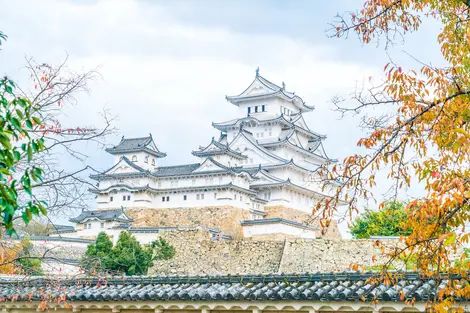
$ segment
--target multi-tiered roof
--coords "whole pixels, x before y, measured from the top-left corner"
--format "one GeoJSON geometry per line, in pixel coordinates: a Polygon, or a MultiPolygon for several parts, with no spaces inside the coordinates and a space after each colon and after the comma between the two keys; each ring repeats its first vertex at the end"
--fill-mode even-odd
{"type": "MultiPolygon", "coordinates": [[[[227,100],[238,107],[240,111],[239,118],[224,122],[215,122],[211,125],[221,133],[218,138],[213,137],[209,143],[192,152],[200,162],[173,166],[155,166],[153,157],[161,158],[167,155],[160,151],[151,136],[139,138],[122,138],[119,144],[105,150],[118,157],[115,165],[102,173],[92,177],[100,182],[100,187],[93,190],[108,207],[113,204],[106,201],[107,195],[118,192],[155,195],[151,197],[142,197],[135,201],[158,207],[172,205],[169,196],[184,198],[184,202],[173,205],[204,206],[204,202],[186,201],[191,193],[198,193],[198,200],[210,201],[202,197],[200,193],[211,192],[211,205],[232,206],[241,206],[260,218],[267,214],[263,208],[270,206],[285,206],[305,212],[310,212],[315,202],[320,201],[329,194],[310,178],[319,175],[318,169],[333,162],[326,154],[323,145],[326,136],[310,130],[302,114],[313,111],[313,106],[309,106],[298,96],[286,90],[285,85],[279,86],[262,77],[257,69],[255,79],[243,92],[236,96],[226,96],[227,100]],[[144,162],[141,156],[145,156],[144,162]]],[[[269,216],[271,223],[276,216],[269,216]]]]}

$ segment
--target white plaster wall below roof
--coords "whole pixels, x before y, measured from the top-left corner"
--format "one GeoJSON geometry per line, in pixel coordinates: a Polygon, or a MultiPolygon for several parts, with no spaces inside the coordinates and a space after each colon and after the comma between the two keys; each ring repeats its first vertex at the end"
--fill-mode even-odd
{"type": "Polygon", "coordinates": [[[231,190],[225,190],[208,189],[197,191],[186,191],[151,194],[149,201],[135,201],[138,197],[138,193],[132,195],[131,200],[121,201],[122,198],[119,192],[113,196],[113,202],[109,201],[109,196],[99,196],[100,201],[97,207],[99,209],[114,209],[122,207],[125,208],[148,208],[157,210],[161,208],[198,208],[206,206],[232,206],[248,210],[252,207],[250,198],[254,196],[241,191],[231,190]]]}
{"type": "MultiPolygon", "coordinates": [[[[258,126],[253,126],[245,125],[243,128],[255,134],[256,132],[255,128],[259,126],[260,128],[268,128],[268,132],[265,134],[265,138],[271,138],[277,140],[281,131],[282,126],[279,121],[274,121],[270,124],[266,123],[263,123],[263,120],[270,120],[280,115],[277,111],[276,113],[270,112],[265,112],[263,113],[258,113],[249,115],[257,119],[261,122],[258,126]],[[273,130],[270,136],[269,134],[269,129],[273,130]]],[[[238,134],[240,129],[240,125],[236,125],[227,131],[227,139],[229,143],[233,141],[238,134]]]]}
{"type": "Polygon", "coordinates": [[[115,164],[118,162],[121,157],[121,156],[125,156],[127,158],[135,164],[145,170],[153,170],[157,168],[158,166],[158,158],[146,152],[142,151],[140,152],[136,152],[119,154],[115,155],[115,164]],[[148,162],[145,162],[145,158],[148,157],[148,162]],[[134,156],[136,157],[137,161],[134,162],[134,156]],[[152,160],[154,160],[154,164],[153,166],[152,160]]]}
{"type": "Polygon", "coordinates": [[[135,236],[136,240],[140,242],[138,243],[144,244],[148,244],[158,239],[158,232],[131,232],[132,235],[135,236]]]}
{"type": "Polygon", "coordinates": [[[308,239],[315,239],[315,231],[308,229],[303,229],[299,227],[291,225],[287,225],[282,223],[273,223],[269,224],[243,225],[243,237],[248,238],[255,236],[267,235],[280,234],[295,236],[299,238],[308,239]]]}

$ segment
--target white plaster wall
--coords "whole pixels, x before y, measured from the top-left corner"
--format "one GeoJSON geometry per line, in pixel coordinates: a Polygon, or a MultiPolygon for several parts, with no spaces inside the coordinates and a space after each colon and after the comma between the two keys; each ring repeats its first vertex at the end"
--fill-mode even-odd
{"type": "Polygon", "coordinates": [[[239,112],[238,117],[248,116],[248,107],[252,107],[251,111],[250,116],[256,117],[268,114],[273,115],[271,114],[276,114],[280,112],[279,105],[275,98],[268,98],[266,99],[261,99],[250,101],[243,102],[238,104],[239,108],[239,112]],[[258,113],[256,113],[254,107],[258,105],[258,113]],[[265,112],[262,112],[262,105],[265,105],[265,112]]]}
{"type": "Polygon", "coordinates": [[[292,225],[288,225],[280,223],[275,223],[271,224],[251,225],[243,225],[243,234],[245,238],[249,238],[253,236],[259,235],[280,234],[296,236],[300,238],[311,239],[315,239],[315,232],[312,230],[303,229],[292,225]]]}
{"type": "Polygon", "coordinates": [[[304,148],[308,147],[308,140],[309,138],[305,135],[303,133],[297,132],[298,136],[297,136],[299,139],[301,144],[304,148]]]}
{"type": "Polygon", "coordinates": [[[139,243],[144,244],[148,244],[152,242],[153,241],[157,240],[158,236],[158,233],[156,232],[147,233],[135,232],[131,232],[131,233],[136,239],[139,243]]]}
{"type": "Polygon", "coordinates": [[[131,162],[133,159],[133,155],[137,156],[137,162],[133,162],[137,165],[147,170],[154,170],[157,166],[158,168],[158,158],[152,155],[145,152],[136,152],[132,153],[127,153],[115,155],[115,164],[118,162],[122,155],[123,156],[127,157],[131,162]],[[155,166],[152,165],[152,159],[156,160],[155,161],[155,166]],[[148,160],[147,164],[145,161],[145,157],[148,156],[148,160]]]}

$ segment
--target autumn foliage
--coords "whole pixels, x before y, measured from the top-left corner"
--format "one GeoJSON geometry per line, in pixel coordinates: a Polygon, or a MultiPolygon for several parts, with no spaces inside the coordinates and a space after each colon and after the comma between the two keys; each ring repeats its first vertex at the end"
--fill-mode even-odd
{"type": "MultiPolygon", "coordinates": [[[[402,237],[403,248],[389,254],[390,263],[399,258],[412,257],[415,261],[415,269],[424,275],[445,283],[447,287],[433,299],[432,309],[442,311],[454,304],[455,298],[470,297],[470,286],[459,279],[445,280],[447,274],[454,273],[457,277],[468,278],[468,268],[456,265],[469,263],[456,262],[470,236],[466,226],[470,219],[470,130],[470,2],[458,0],[369,0],[356,12],[339,16],[332,29],[332,37],[343,37],[355,35],[364,43],[385,43],[385,48],[397,38],[406,40],[407,33],[420,31],[423,21],[428,20],[441,25],[438,36],[429,38],[430,43],[438,42],[445,65],[438,67],[428,64],[424,60],[416,60],[414,68],[408,68],[392,62],[384,66],[383,82],[355,94],[356,106],[352,108],[337,107],[343,113],[353,112],[357,113],[375,106],[385,107],[394,114],[383,117],[364,119],[363,123],[371,132],[357,143],[367,152],[350,156],[340,165],[333,167],[328,173],[332,179],[338,179],[345,183],[338,190],[335,198],[319,209],[325,218],[331,218],[336,211],[341,199],[347,200],[350,217],[358,212],[359,201],[374,198],[372,190],[376,183],[376,175],[379,170],[387,170],[389,187],[397,194],[409,187],[415,177],[425,190],[420,198],[408,203],[406,211],[408,217],[406,221],[412,234],[402,237]]],[[[383,277],[390,280],[390,273],[386,273],[384,264],[383,277]]]]}

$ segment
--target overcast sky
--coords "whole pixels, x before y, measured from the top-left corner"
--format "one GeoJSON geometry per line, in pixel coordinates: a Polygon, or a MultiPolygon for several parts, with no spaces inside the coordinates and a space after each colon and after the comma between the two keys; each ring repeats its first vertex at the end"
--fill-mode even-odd
{"type": "MultiPolygon", "coordinates": [[[[386,52],[382,46],[371,45],[363,46],[354,35],[347,39],[329,39],[325,32],[337,13],[359,9],[363,0],[301,1],[222,0],[216,1],[191,0],[153,1],[84,1],[83,0],[2,1],[0,13],[0,29],[9,36],[0,54],[0,74],[7,74],[21,81],[24,56],[34,57],[38,62],[59,63],[69,54],[69,67],[79,70],[100,67],[101,79],[91,85],[91,94],[80,96],[77,108],[67,110],[70,125],[100,125],[100,113],[104,107],[117,117],[114,125],[118,130],[116,136],[108,138],[109,145],[118,142],[121,136],[144,136],[151,132],[159,148],[169,155],[160,163],[165,165],[195,162],[190,152],[200,145],[208,144],[212,136],[219,135],[210,124],[236,118],[236,107],[225,101],[225,95],[238,94],[250,84],[259,65],[261,75],[278,84],[285,82],[288,90],[293,91],[316,109],[304,116],[311,129],[327,135],[325,146],[330,157],[340,159],[356,151],[356,142],[363,135],[357,127],[357,119],[349,118],[340,120],[330,101],[336,95],[349,96],[358,82],[367,81],[370,76],[381,77],[384,64],[391,58],[405,66],[417,66],[403,50],[424,61],[438,61],[433,36],[439,25],[428,24],[420,34],[408,37],[404,45],[399,44],[386,52]]],[[[103,151],[88,146],[89,162],[97,168],[105,169],[111,166],[112,158],[103,151]]],[[[80,166],[70,161],[71,166],[80,166]]]]}

